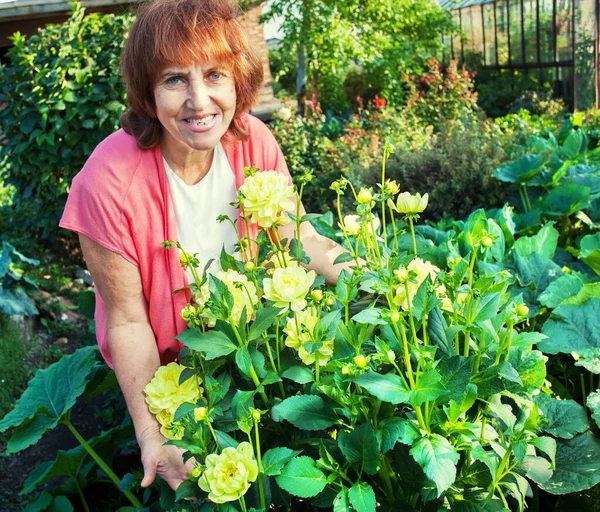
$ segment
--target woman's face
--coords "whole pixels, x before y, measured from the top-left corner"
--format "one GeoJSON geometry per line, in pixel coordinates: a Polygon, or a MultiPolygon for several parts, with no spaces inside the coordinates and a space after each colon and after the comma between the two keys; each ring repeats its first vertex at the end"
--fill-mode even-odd
{"type": "Polygon", "coordinates": [[[232,121],[236,107],[236,93],[234,80],[226,70],[212,63],[187,66],[170,66],[164,69],[154,89],[154,94],[157,117],[164,129],[161,146],[173,156],[184,157],[195,151],[212,151],[221,139],[232,121]]]}

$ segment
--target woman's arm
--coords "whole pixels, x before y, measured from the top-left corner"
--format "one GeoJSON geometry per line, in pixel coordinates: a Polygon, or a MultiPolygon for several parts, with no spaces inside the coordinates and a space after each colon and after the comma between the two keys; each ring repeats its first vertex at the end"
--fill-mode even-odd
{"type": "Polygon", "coordinates": [[[149,321],[147,304],[143,292],[139,269],[119,255],[103,247],[84,235],[79,235],[80,242],[87,265],[106,308],[107,320],[108,343],[116,375],[133,421],[136,437],[141,450],[144,475],[142,486],[146,487],[152,483],[157,472],[174,490],[186,477],[186,473],[192,470],[191,464],[183,465],[182,450],[172,446],[163,446],[167,439],[160,433],[160,426],[153,414],[149,412],[143,390],[153,377],[160,364],[159,355],[154,334],[149,321]]]}

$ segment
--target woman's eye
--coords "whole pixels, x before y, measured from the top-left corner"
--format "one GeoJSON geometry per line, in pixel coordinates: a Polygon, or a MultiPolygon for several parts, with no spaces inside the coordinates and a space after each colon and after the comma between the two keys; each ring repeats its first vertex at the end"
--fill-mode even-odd
{"type": "Polygon", "coordinates": [[[168,77],[165,82],[168,85],[176,85],[180,83],[182,79],[180,76],[170,76],[172,77],[168,77]]]}
{"type": "Polygon", "coordinates": [[[216,71],[212,71],[209,75],[210,79],[215,80],[220,80],[223,76],[224,75],[220,72],[216,71]]]}

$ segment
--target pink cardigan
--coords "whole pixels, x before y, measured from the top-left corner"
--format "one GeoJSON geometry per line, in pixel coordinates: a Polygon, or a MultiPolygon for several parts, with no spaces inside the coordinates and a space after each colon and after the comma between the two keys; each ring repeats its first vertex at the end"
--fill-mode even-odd
{"type": "MultiPolygon", "coordinates": [[[[165,240],[177,240],[176,223],[160,148],[144,151],[137,148],[135,138],[120,130],[108,137],[98,145],[82,169],[73,180],[65,209],[60,223],[61,227],[86,235],[104,247],[120,255],[139,268],[145,297],[149,306],[149,319],[154,332],[162,365],[176,358],[183,345],[173,338],[187,327],[180,314],[189,299],[189,294],[179,293],[173,296],[172,292],[188,284],[186,273],[180,266],[178,250],[165,250],[162,245],[165,240]]],[[[238,189],[244,180],[244,167],[254,165],[261,170],[275,170],[289,174],[282,152],[267,127],[260,120],[246,114],[242,119],[251,138],[246,142],[231,140],[222,143],[235,176],[238,189]]],[[[106,309],[100,296],[96,290],[96,331],[99,348],[108,365],[113,367],[107,339],[106,309]]],[[[254,239],[258,228],[254,225],[250,227],[250,237],[254,239]]]]}

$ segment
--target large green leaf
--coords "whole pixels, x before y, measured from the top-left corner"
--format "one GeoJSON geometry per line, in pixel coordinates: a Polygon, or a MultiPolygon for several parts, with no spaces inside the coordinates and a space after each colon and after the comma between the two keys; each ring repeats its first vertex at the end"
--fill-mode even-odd
{"type": "Polygon", "coordinates": [[[280,309],[271,307],[266,307],[261,309],[256,314],[256,318],[251,324],[248,337],[248,341],[252,341],[262,335],[274,323],[277,316],[281,311],[280,309]]]}
{"type": "Polygon", "coordinates": [[[237,345],[226,335],[219,331],[213,330],[202,332],[198,329],[188,329],[175,337],[182,343],[190,348],[204,354],[205,359],[210,360],[227,355],[233,352],[237,349],[237,345]]]}
{"type": "Polygon", "coordinates": [[[375,512],[376,508],[376,497],[371,485],[365,482],[356,482],[348,492],[348,496],[350,503],[356,512],[375,512]]]}
{"type": "Polygon", "coordinates": [[[575,275],[565,274],[550,283],[546,289],[542,293],[538,295],[537,300],[543,305],[549,308],[557,308],[562,302],[570,297],[575,296],[580,291],[583,286],[583,281],[575,275]]]}
{"type": "Polygon", "coordinates": [[[447,439],[437,434],[432,434],[427,437],[424,437],[417,441],[410,450],[410,454],[414,459],[422,468],[429,479],[434,480],[438,493],[438,497],[454,483],[456,476],[456,465],[459,459],[459,456],[447,439]]]}
{"type": "Polygon", "coordinates": [[[381,433],[381,449],[382,453],[386,453],[394,448],[397,442],[399,442],[412,446],[414,440],[420,438],[421,436],[419,428],[416,424],[406,419],[397,417],[391,417],[381,421],[378,426],[381,433]]]}
{"type": "Polygon", "coordinates": [[[31,316],[39,314],[39,312],[33,302],[22,287],[18,286],[12,289],[6,289],[2,287],[0,281],[0,313],[9,316],[16,315],[31,316]]]}
{"type": "Polygon", "coordinates": [[[543,385],[546,375],[546,365],[547,357],[537,350],[519,349],[515,350],[511,350],[509,361],[518,373],[524,387],[530,391],[538,389],[543,385]]]}
{"type": "Polygon", "coordinates": [[[378,440],[373,427],[368,423],[359,426],[349,433],[345,431],[342,432],[338,441],[339,446],[347,461],[364,471],[370,475],[377,473],[380,457],[380,448],[378,440]]]}
{"type": "Polygon", "coordinates": [[[580,244],[581,250],[579,256],[589,267],[600,276],[600,232],[588,235],[582,238],[580,244]]]}
{"type": "Polygon", "coordinates": [[[552,477],[540,485],[544,490],[553,494],[568,494],[588,489],[600,483],[600,441],[590,431],[566,440],[559,440],[557,444],[556,468],[552,477]]]}
{"type": "Polygon", "coordinates": [[[84,392],[88,378],[93,370],[98,364],[95,358],[96,347],[84,347],[70,355],[64,356],[57,362],[46,369],[38,371],[17,403],[14,410],[8,413],[0,422],[0,433],[12,427],[20,427],[9,441],[7,447],[7,454],[15,453],[36,443],[47,430],[54,428],[75,403],[78,397],[84,392]]]}
{"type": "Polygon", "coordinates": [[[590,187],[563,184],[551,190],[543,200],[541,206],[547,215],[558,217],[575,213],[579,210],[587,208],[590,203],[590,187]]]}
{"type": "Polygon", "coordinates": [[[317,467],[315,461],[311,458],[307,456],[300,456],[291,460],[283,469],[280,475],[276,477],[276,482],[281,488],[294,496],[302,498],[308,498],[316,496],[324,489],[327,483],[327,478],[323,472],[317,467]]]}
{"type": "Polygon", "coordinates": [[[494,176],[500,181],[512,183],[523,183],[535,175],[544,163],[545,159],[542,155],[525,155],[517,160],[508,164],[501,166],[494,171],[494,176]]]}
{"type": "Polygon", "coordinates": [[[293,458],[301,452],[285,447],[277,447],[271,449],[264,453],[262,460],[264,474],[268,476],[276,476],[280,474],[283,467],[293,458]]]}
{"type": "Polygon", "coordinates": [[[333,512],[352,512],[349,502],[348,497],[348,490],[344,487],[336,496],[334,500],[333,507],[333,512]]]}
{"type": "Polygon", "coordinates": [[[591,349],[600,347],[600,298],[591,298],[580,305],[562,305],[555,309],[550,317],[543,325],[542,331],[548,338],[538,343],[538,348],[547,354],[568,353],[579,353],[591,349]]]}
{"type": "Polygon", "coordinates": [[[596,390],[588,395],[586,402],[586,405],[598,427],[600,427],[600,390],[596,390]]]}
{"type": "Polygon", "coordinates": [[[469,383],[472,371],[472,359],[461,356],[455,356],[451,358],[442,360],[438,368],[442,378],[442,383],[447,390],[447,394],[444,397],[444,401],[454,400],[460,402],[465,392],[466,387],[469,383]]]}
{"type": "Polygon", "coordinates": [[[540,229],[539,232],[532,236],[527,237],[527,236],[518,238],[513,245],[513,251],[517,252],[524,257],[534,254],[539,254],[548,258],[553,258],[557,247],[559,233],[553,226],[554,222],[549,222],[540,229]]]}
{"type": "Polygon", "coordinates": [[[398,375],[390,373],[384,375],[370,371],[351,379],[357,384],[382,401],[394,404],[409,403],[411,392],[406,386],[403,381],[398,375]]]}
{"type": "Polygon", "coordinates": [[[275,421],[287,420],[295,426],[301,429],[314,431],[325,429],[335,424],[339,421],[334,411],[321,397],[314,395],[301,395],[291,397],[284,400],[272,408],[272,416],[275,421]]]}
{"type": "Polygon", "coordinates": [[[595,298],[600,299],[600,281],[595,283],[588,283],[584,284],[580,290],[575,295],[568,298],[563,301],[563,305],[580,305],[584,303],[591,298],[595,298]]]}
{"type": "Polygon", "coordinates": [[[411,391],[409,400],[413,407],[418,407],[428,401],[433,401],[447,394],[447,391],[441,381],[442,377],[437,369],[432,369],[426,371],[420,375],[413,391],[411,391]]]}
{"type": "Polygon", "coordinates": [[[583,407],[573,400],[559,400],[551,397],[544,392],[534,398],[543,416],[548,420],[547,423],[542,423],[540,429],[544,432],[548,433],[556,437],[569,439],[580,433],[585,432],[589,427],[587,416],[583,407]]]}
{"type": "Polygon", "coordinates": [[[520,284],[525,287],[533,287],[538,295],[544,291],[551,282],[559,278],[563,273],[561,268],[549,258],[539,254],[534,253],[526,256],[521,256],[518,252],[513,252],[512,255],[515,267],[520,284]]]}

